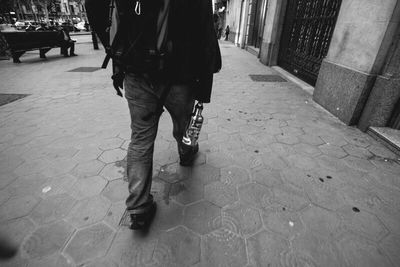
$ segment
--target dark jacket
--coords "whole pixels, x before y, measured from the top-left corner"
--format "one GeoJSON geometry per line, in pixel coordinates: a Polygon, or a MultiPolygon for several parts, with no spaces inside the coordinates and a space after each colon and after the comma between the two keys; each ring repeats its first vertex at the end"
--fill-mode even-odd
{"type": "MultiPolygon", "coordinates": [[[[169,70],[170,76],[173,82],[194,83],[194,93],[197,100],[207,103],[210,102],[213,78],[213,74],[219,71],[221,67],[221,55],[213,23],[212,4],[211,0],[171,0],[168,35],[173,47],[169,70]]],[[[90,24],[91,24],[104,45],[109,43],[109,37],[105,30],[108,26],[109,0],[86,0],[85,3],[90,24]]]]}

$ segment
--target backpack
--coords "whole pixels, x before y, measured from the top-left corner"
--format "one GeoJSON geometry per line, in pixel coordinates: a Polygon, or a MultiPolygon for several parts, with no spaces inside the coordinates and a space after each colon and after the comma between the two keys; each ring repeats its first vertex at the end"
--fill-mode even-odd
{"type": "Polygon", "coordinates": [[[164,70],[168,56],[171,50],[171,46],[168,42],[168,23],[170,4],[170,0],[137,0],[133,1],[123,0],[109,0],[108,14],[108,18],[101,17],[106,12],[100,11],[98,7],[88,10],[88,15],[92,16],[91,24],[100,38],[105,48],[107,54],[101,68],[106,68],[110,58],[113,60],[113,65],[117,65],[123,69],[135,73],[146,73],[164,70]],[[99,22],[100,19],[106,19],[108,23],[99,22]]]}

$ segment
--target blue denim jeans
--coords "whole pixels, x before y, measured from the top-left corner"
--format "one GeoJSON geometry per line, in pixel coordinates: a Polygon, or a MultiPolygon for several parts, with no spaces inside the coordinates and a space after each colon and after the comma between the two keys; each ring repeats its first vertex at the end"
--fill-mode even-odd
{"type": "Polygon", "coordinates": [[[173,124],[173,135],[176,140],[179,147],[194,104],[193,94],[189,84],[175,84],[169,85],[163,79],[147,75],[127,73],[124,82],[125,96],[128,102],[131,119],[131,141],[128,149],[127,160],[127,170],[129,195],[126,201],[127,209],[132,210],[144,208],[153,201],[152,196],[150,192],[152,180],[154,143],[156,138],[158,128],[158,124],[161,113],[156,111],[159,106],[159,100],[162,93],[170,85],[170,90],[164,104],[171,116],[173,124]]]}

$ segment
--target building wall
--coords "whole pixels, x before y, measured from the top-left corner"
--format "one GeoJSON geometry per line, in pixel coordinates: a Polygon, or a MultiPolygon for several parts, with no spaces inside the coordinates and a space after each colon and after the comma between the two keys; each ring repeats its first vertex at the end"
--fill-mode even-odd
{"type": "Polygon", "coordinates": [[[314,100],[348,125],[357,124],[363,111],[366,102],[377,77],[381,71],[389,48],[395,34],[396,27],[400,19],[400,6],[397,0],[343,0],[330,46],[327,57],[323,60],[314,92],[314,100]]]}
{"type": "Polygon", "coordinates": [[[236,44],[238,44],[238,41],[236,37],[240,31],[240,26],[241,19],[240,21],[241,12],[242,0],[229,0],[228,5],[226,13],[226,25],[230,25],[230,33],[229,40],[233,41],[236,44]]]}

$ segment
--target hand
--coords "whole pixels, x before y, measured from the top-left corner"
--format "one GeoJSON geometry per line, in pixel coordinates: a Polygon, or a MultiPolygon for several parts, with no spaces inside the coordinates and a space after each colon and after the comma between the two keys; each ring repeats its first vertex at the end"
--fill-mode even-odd
{"type": "Polygon", "coordinates": [[[120,73],[116,73],[111,77],[113,80],[113,86],[116,91],[118,96],[122,97],[121,89],[123,89],[124,73],[118,72],[120,73]]]}

